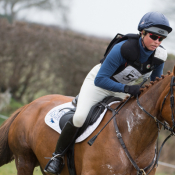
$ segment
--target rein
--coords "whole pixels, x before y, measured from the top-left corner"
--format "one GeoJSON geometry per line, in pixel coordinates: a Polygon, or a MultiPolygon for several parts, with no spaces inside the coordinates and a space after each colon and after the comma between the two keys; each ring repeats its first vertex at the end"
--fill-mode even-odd
{"type": "MultiPolygon", "coordinates": [[[[114,109],[113,110],[110,106],[103,104],[108,110],[112,111],[113,115],[110,119],[105,125],[98,133],[98,134],[93,137],[93,138],[89,140],[88,144],[91,146],[93,144],[97,137],[101,132],[113,118],[115,128],[119,141],[125,152],[127,156],[131,163],[137,171],[137,175],[148,175],[153,169],[156,165],[157,164],[158,166],[158,162],[160,155],[161,151],[163,147],[166,142],[171,136],[175,135],[174,129],[175,127],[174,115],[175,117],[174,99],[173,88],[175,85],[174,80],[175,82],[175,77],[173,76],[171,80],[170,86],[170,90],[168,93],[165,97],[162,104],[161,111],[162,112],[164,104],[168,95],[171,93],[170,99],[172,115],[171,114],[171,118],[173,125],[171,129],[166,122],[162,122],[155,117],[153,116],[142,107],[140,103],[137,94],[137,103],[140,109],[146,113],[148,115],[154,119],[157,125],[158,129],[158,136],[160,131],[160,127],[159,123],[160,124],[165,127],[163,128],[165,129],[171,132],[171,133],[163,142],[158,153],[158,150],[156,155],[156,146],[155,149],[155,155],[153,160],[150,165],[143,169],[140,169],[133,159],[132,158],[128,151],[124,142],[122,138],[122,136],[120,132],[115,118],[114,118],[125,104],[130,100],[131,96],[120,106],[114,109]],[[152,166],[151,170],[146,174],[146,171],[152,166]]],[[[147,80],[148,79],[144,79],[144,80],[140,86],[141,87],[147,80]]]]}
{"type": "Polygon", "coordinates": [[[171,118],[173,125],[174,126],[170,127],[169,126],[166,121],[165,123],[164,121],[164,123],[159,120],[144,109],[141,105],[138,98],[138,94],[137,97],[137,103],[140,109],[146,113],[148,115],[154,119],[157,125],[158,129],[158,135],[160,131],[160,125],[158,124],[161,124],[164,128],[165,129],[171,132],[163,142],[158,153],[157,158],[154,165],[151,170],[150,170],[148,174],[150,173],[157,163],[158,166],[158,162],[160,155],[160,154],[164,145],[166,142],[170,137],[175,135],[174,129],[175,127],[175,120],[174,122],[175,112],[174,99],[173,88],[175,85],[174,81],[175,79],[174,75],[171,80],[170,87],[170,89],[168,93],[164,98],[161,109],[161,113],[162,113],[163,107],[167,98],[170,93],[171,93],[170,97],[171,113],[172,111],[171,118]]]}

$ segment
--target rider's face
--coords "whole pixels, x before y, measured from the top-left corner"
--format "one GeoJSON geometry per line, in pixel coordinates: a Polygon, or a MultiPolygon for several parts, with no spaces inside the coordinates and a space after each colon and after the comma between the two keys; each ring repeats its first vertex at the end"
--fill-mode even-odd
{"type": "Polygon", "coordinates": [[[160,39],[152,40],[154,39],[150,38],[150,34],[148,33],[144,36],[143,40],[144,44],[142,44],[146,46],[148,50],[154,51],[161,43],[162,42],[158,40],[160,39]]]}

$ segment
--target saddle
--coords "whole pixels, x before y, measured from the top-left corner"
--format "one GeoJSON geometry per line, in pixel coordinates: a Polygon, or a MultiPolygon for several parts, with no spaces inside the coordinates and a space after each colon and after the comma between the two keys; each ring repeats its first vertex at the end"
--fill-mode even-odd
{"type": "MultiPolygon", "coordinates": [[[[78,138],[86,129],[89,125],[91,125],[96,122],[96,121],[103,112],[108,105],[109,104],[114,101],[122,101],[122,99],[118,97],[109,96],[105,98],[100,102],[95,105],[91,108],[87,117],[84,124],[83,125],[79,130],[76,138],[78,138]]],[[[73,144],[70,148],[67,153],[67,162],[69,173],[69,174],[74,175],[76,175],[74,160],[74,147],[75,143],[73,143],[73,144]]],[[[78,99],[78,94],[72,102],[72,104],[76,107],[74,108],[68,108],[71,110],[64,114],[60,120],[60,127],[62,130],[64,126],[67,121],[71,118],[72,118],[76,110],[77,103],[78,99]]]]}
{"type": "MultiPolygon", "coordinates": [[[[101,102],[99,102],[93,106],[92,106],[86,119],[84,124],[83,125],[79,130],[76,138],[77,138],[86,130],[88,126],[94,124],[97,120],[103,111],[104,111],[106,106],[110,104],[111,102],[116,101],[122,101],[122,99],[118,97],[111,96],[107,96],[109,97],[105,97],[101,102]]],[[[76,107],[74,108],[62,108],[65,109],[69,109],[71,110],[66,113],[61,117],[59,125],[60,125],[61,131],[64,127],[64,126],[69,119],[73,118],[74,113],[75,113],[78,100],[78,94],[75,98],[74,100],[73,98],[72,104],[76,107]]]]}

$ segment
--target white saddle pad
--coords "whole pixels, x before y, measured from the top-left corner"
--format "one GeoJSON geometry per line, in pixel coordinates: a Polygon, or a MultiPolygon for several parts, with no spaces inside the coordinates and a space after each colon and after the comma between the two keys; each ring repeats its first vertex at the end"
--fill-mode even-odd
{"type": "MultiPolygon", "coordinates": [[[[60,119],[63,115],[64,114],[69,111],[71,110],[69,109],[62,109],[65,108],[74,108],[74,105],[73,107],[72,102],[68,102],[68,103],[63,104],[55,107],[48,112],[45,117],[45,123],[60,134],[61,132],[61,130],[59,124],[60,119]]],[[[106,108],[104,111],[93,125],[88,126],[88,127],[83,134],[78,137],[75,142],[77,143],[82,141],[86,139],[86,138],[92,134],[92,133],[98,126],[102,120],[107,110],[106,108]]],[[[110,102],[109,106],[113,104],[118,102],[119,101],[115,101],[111,103],[110,102]]]]}

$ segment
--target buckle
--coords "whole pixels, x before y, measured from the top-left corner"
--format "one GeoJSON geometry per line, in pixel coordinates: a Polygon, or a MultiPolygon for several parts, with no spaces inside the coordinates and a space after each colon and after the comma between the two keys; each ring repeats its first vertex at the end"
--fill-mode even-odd
{"type": "Polygon", "coordinates": [[[137,175],[146,175],[146,171],[145,173],[144,169],[140,169],[137,173],[137,175]]]}
{"type": "Polygon", "coordinates": [[[120,138],[122,137],[121,133],[117,133],[117,137],[120,138]]]}
{"type": "Polygon", "coordinates": [[[156,117],[154,117],[155,122],[157,123],[158,122],[156,117]]]}

